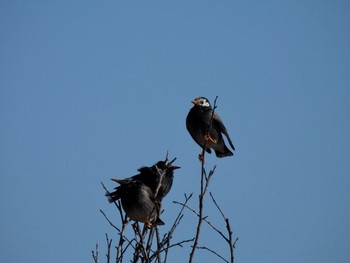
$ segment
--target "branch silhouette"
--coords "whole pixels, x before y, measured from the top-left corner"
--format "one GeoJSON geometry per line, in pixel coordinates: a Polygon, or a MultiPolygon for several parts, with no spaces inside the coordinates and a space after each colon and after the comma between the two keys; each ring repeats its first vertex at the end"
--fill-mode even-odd
{"type": "MultiPolygon", "coordinates": [[[[189,259],[189,263],[192,263],[197,246],[200,234],[202,224],[203,220],[203,210],[204,198],[208,188],[211,177],[214,174],[215,168],[210,172],[208,177],[207,177],[205,168],[204,163],[205,165],[205,156],[207,143],[206,139],[203,147],[201,155],[200,154],[201,168],[201,175],[200,188],[199,203],[199,207],[198,222],[196,230],[195,238],[190,255],[189,259]],[[204,178],[205,180],[205,185],[204,182],[204,178]]],[[[209,136],[209,131],[212,125],[214,114],[216,107],[216,103],[218,96],[216,96],[214,103],[212,112],[209,124],[206,130],[206,136],[209,136]]]]}

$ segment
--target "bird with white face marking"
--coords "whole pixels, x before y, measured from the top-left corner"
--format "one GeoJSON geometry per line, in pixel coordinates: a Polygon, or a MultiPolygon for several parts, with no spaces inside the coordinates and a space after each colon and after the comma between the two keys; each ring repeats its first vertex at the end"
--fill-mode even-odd
{"type": "Polygon", "coordinates": [[[227,130],[219,116],[215,111],[213,115],[213,110],[208,99],[204,97],[197,97],[192,102],[194,105],[190,110],[187,116],[186,121],[186,125],[187,129],[194,140],[201,148],[205,147],[206,152],[211,153],[212,148],[215,152],[216,156],[220,158],[228,156],[232,156],[234,154],[230,150],[225,144],[222,134],[225,135],[232,150],[236,150],[231,140],[227,130]],[[210,124],[211,119],[212,123],[210,124]]]}

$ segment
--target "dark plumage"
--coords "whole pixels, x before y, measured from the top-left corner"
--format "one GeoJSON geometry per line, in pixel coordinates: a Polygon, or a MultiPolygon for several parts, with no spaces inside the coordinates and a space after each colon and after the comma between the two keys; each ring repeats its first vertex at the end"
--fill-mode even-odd
{"type": "Polygon", "coordinates": [[[136,175],[129,178],[121,179],[112,179],[113,181],[118,182],[121,186],[116,187],[114,192],[108,193],[107,194],[109,202],[113,202],[121,198],[123,208],[128,216],[133,220],[143,222],[149,225],[159,225],[164,224],[159,218],[159,213],[161,206],[162,199],[169,193],[173,183],[173,171],[181,167],[171,165],[175,160],[168,162],[168,160],[158,162],[150,167],[142,167],[138,169],[139,173],[136,175]]]}
{"type": "Polygon", "coordinates": [[[150,167],[145,166],[138,169],[139,172],[140,173],[132,177],[121,180],[122,181],[127,182],[131,180],[138,180],[142,182],[151,189],[154,194],[157,192],[156,200],[160,202],[169,192],[172,186],[173,182],[173,173],[175,169],[179,169],[180,167],[171,165],[175,159],[171,162],[165,161],[160,161],[150,167]],[[159,188],[157,193],[158,186],[159,188]],[[162,180],[161,178],[162,174],[162,180]],[[161,183],[160,180],[161,179],[161,183]]]}
{"type": "Polygon", "coordinates": [[[203,148],[206,143],[206,148],[205,150],[209,153],[211,153],[211,147],[215,152],[217,157],[222,158],[220,157],[232,156],[233,154],[228,148],[225,144],[222,134],[225,135],[232,149],[235,150],[235,148],[223,123],[220,118],[216,112],[214,112],[211,126],[210,122],[212,115],[213,110],[207,98],[202,97],[198,97],[192,101],[194,105],[190,110],[187,116],[186,121],[186,125],[187,129],[194,140],[199,146],[203,148]],[[210,127],[209,132],[208,130],[209,124],[210,127]]]}
{"type": "Polygon", "coordinates": [[[168,194],[173,184],[174,170],[181,168],[177,166],[173,166],[171,162],[164,161],[160,161],[150,167],[141,167],[138,171],[141,173],[133,177],[141,181],[146,185],[149,186],[153,193],[157,193],[157,188],[159,184],[159,187],[158,192],[155,198],[160,201],[168,194]],[[161,178],[161,183],[160,180],[161,178]],[[159,183],[160,182],[160,186],[159,183]]]}
{"type": "Polygon", "coordinates": [[[114,192],[105,194],[108,196],[109,203],[120,199],[124,210],[127,216],[132,220],[144,223],[149,227],[156,225],[163,225],[164,223],[159,217],[160,210],[160,206],[158,202],[156,202],[154,195],[150,188],[140,181],[135,179],[124,180],[112,179],[113,181],[118,182],[121,186],[116,187],[114,192]]]}

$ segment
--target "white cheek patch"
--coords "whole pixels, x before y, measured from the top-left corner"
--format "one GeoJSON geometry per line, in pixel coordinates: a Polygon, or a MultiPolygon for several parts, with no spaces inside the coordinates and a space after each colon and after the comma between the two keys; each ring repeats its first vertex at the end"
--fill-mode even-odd
{"type": "Polygon", "coordinates": [[[208,101],[204,100],[202,100],[200,104],[204,107],[209,107],[210,105],[208,101]]]}

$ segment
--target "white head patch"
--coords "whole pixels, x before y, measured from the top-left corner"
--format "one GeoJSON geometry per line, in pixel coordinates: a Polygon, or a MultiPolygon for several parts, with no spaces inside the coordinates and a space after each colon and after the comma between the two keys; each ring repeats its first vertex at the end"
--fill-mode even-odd
{"type": "Polygon", "coordinates": [[[209,101],[205,98],[199,98],[198,101],[198,105],[204,107],[210,107],[210,105],[209,101]]]}

